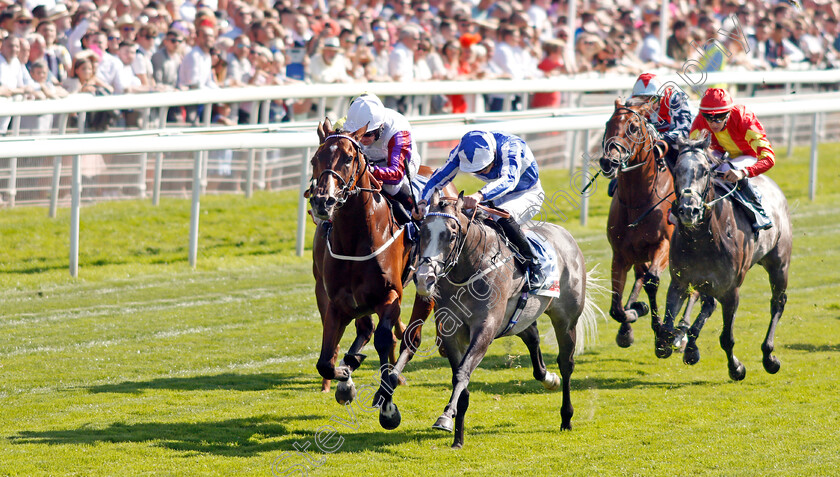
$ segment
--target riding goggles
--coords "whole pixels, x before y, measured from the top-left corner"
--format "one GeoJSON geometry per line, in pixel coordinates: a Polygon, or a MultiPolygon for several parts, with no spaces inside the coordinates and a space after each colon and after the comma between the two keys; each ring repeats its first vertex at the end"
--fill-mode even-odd
{"type": "Polygon", "coordinates": [[[723,112],[725,113],[712,114],[702,113],[702,115],[708,122],[719,123],[723,122],[729,117],[729,112],[723,112]]]}

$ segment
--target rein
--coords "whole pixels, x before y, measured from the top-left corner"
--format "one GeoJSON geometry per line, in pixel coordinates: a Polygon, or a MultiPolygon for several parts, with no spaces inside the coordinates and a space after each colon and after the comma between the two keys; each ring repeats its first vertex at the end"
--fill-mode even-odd
{"type": "MultiPolygon", "coordinates": [[[[381,185],[373,178],[377,188],[369,188],[357,186],[359,178],[369,173],[368,166],[369,162],[365,156],[358,141],[349,135],[341,134],[334,134],[326,137],[316,153],[317,154],[326,144],[327,140],[334,138],[341,139],[347,139],[355,146],[356,154],[353,159],[355,161],[361,157],[364,161],[364,167],[360,173],[354,173],[352,180],[348,183],[339,173],[332,169],[324,169],[318,179],[319,180],[325,174],[333,175],[341,181],[343,185],[336,198],[336,210],[344,205],[350,197],[361,192],[369,192],[374,193],[381,192],[381,185]]],[[[329,226],[327,230],[326,241],[327,250],[331,257],[338,260],[361,262],[371,259],[379,255],[387,249],[404,231],[405,227],[400,227],[398,231],[388,240],[381,246],[370,254],[363,256],[353,256],[338,254],[334,253],[331,247],[330,238],[332,226],[329,226]]],[[[360,171],[357,166],[356,172],[360,171]]]]}
{"type": "Polygon", "coordinates": [[[381,192],[381,186],[376,181],[378,188],[368,188],[357,186],[359,178],[369,173],[369,162],[363,153],[361,144],[351,136],[343,134],[334,134],[326,137],[316,152],[316,156],[326,144],[328,140],[333,138],[349,140],[354,146],[357,154],[353,159],[355,162],[360,157],[364,159],[364,166],[360,174],[358,167],[352,177],[352,180],[349,182],[337,172],[333,169],[324,169],[314,182],[317,183],[325,174],[334,176],[343,183],[341,188],[336,196],[336,208],[339,208],[345,204],[349,198],[361,192],[381,192]]]}
{"type": "MultiPolygon", "coordinates": [[[[700,195],[703,207],[707,210],[711,209],[716,203],[730,196],[736,191],[738,187],[737,183],[733,185],[733,187],[724,194],[708,202],[704,198],[708,196],[709,191],[712,186],[712,174],[713,172],[710,168],[706,173],[707,183],[702,195],[700,195]]],[[[698,152],[706,156],[705,150],[695,147],[690,147],[685,150],[680,152],[679,156],[689,152],[698,152]]],[[[681,191],[681,195],[690,195],[694,193],[689,187],[681,191]]],[[[721,184],[724,188],[726,187],[721,184]]]]}
{"type": "MultiPolygon", "coordinates": [[[[625,107],[617,108],[613,116],[620,111],[632,113],[640,122],[644,131],[644,136],[642,141],[636,141],[631,138],[629,139],[634,145],[632,149],[628,149],[623,143],[613,142],[611,144],[624,152],[615,160],[608,158],[611,162],[617,165],[617,169],[619,173],[633,170],[643,166],[650,161],[651,154],[648,154],[647,159],[637,164],[627,166],[629,161],[639,153],[634,154],[635,146],[641,145],[653,141],[651,148],[655,146],[656,142],[653,138],[653,134],[654,126],[644,119],[640,113],[630,108],[625,107]]],[[[602,142],[602,151],[606,151],[606,136],[602,142]]],[[[607,125],[610,125],[608,120],[607,125]]]]}

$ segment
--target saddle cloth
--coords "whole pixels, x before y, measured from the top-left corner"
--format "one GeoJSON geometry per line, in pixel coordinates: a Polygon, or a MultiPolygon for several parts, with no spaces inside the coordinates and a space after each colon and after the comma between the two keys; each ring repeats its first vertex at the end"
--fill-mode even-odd
{"type": "Polygon", "coordinates": [[[559,281],[560,277],[557,256],[556,252],[543,236],[530,229],[525,229],[525,235],[531,245],[533,250],[540,262],[545,279],[539,288],[531,290],[531,294],[549,297],[559,297],[560,286],[559,281]]]}

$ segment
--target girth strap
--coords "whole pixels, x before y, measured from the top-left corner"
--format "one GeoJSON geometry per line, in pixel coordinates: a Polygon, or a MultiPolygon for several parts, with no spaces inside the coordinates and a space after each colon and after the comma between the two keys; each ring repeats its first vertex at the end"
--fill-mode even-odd
{"type": "Polygon", "coordinates": [[[528,292],[522,292],[520,296],[515,309],[505,329],[500,332],[494,339],[497,339],[508,334],[514,327],[518,322],[524,309],[526,303],[528,298],[528,292]]]}

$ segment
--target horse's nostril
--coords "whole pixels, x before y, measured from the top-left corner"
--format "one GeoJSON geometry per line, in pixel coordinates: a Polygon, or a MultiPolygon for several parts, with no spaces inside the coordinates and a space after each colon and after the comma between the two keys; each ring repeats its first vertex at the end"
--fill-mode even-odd
{"type": "Polygon", "coordinates": [[[328,207],[329,207],[333,206],[336,202],[336,199],[332,197],[329,197],[326,201],[325,205],[328,207]]]}

